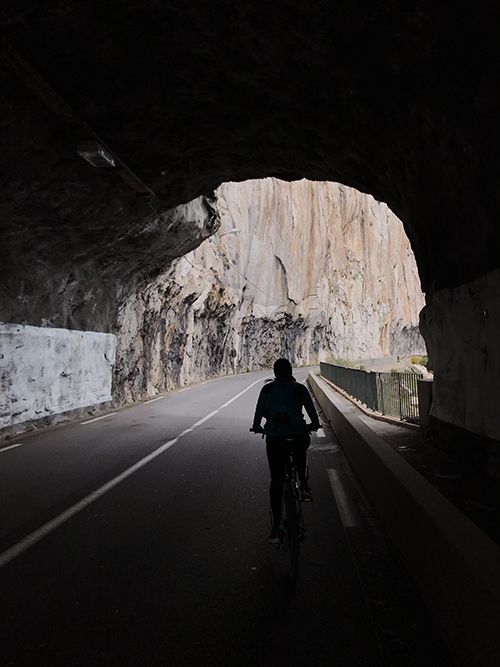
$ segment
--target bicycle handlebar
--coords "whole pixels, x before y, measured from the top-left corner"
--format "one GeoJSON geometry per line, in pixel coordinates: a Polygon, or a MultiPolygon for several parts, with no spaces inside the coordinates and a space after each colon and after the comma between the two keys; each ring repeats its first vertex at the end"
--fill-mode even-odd
{"type": "MultiPolygon", "coordinates": [[[[316,431],[320,428],[322,427],[318,426],[315,426],[311,423],[307,425],[307,430],[308,432],[312,432],[316,431]]],[[[252,426],[248,431],[257,434],[264,434],[264,430],[262,427],[258,430],[255,430],[252,426]]]]}

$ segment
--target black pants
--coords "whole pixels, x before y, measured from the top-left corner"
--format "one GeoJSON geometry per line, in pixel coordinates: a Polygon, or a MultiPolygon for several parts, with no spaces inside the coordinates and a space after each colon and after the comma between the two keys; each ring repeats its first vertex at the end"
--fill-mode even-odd
{"type": "Polygon", "coordinates": [[[310,437],[308,431],[293,438],[293,444],[282,437],[276,436],[266,436],[266,449],[271,476],[270,491],[270,501],[274,525],[278,526],[281,519],[281,511],[282,491],[286,470],[287,451],[291,446],[293,459],[295,463],[300,481],[303,483],[307,481],[306,472],[307,454],[307,450],[310,444],[310,437]]]}

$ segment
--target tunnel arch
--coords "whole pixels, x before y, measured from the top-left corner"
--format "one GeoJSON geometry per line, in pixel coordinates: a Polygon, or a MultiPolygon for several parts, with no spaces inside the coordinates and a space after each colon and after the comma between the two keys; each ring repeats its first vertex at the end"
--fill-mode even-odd
{"type": "Polygon", "coordinates": [[[211,233],[210,192],[223,181],[273,176],[286,180],[303,179],[340,181],[384,200],[403,221],[414,250],[427,300],[422,326],[437,368],[435,418],[486,438],[500,439],[500,423],[490,397],[499,395],[497,343],[500,321],[495,298],[499,283],[500,235],[498,225],[500,164],[498,128],[500,56],[497,43],[498,5],[489,1],[461,16],[427,1],[401,6],[388,1],[362,4],[293,2],[262,12],[257,3],[164,2],[137,0],[121,13],[108,3],[66,1],[46,10],[37,3],[7,3],[2,20],[7,41],[2,46],[3,95],[1,115],[7,131],[1,159],[4,178],[2,209],[6,256],[2,269],[2,320],[77,327],[83,322],[105,331],[112,325],[116,300],[211,233]],[[75,153],[79,142],[100,141],[118,158],[120,169],[94,170],[75,153]]]}

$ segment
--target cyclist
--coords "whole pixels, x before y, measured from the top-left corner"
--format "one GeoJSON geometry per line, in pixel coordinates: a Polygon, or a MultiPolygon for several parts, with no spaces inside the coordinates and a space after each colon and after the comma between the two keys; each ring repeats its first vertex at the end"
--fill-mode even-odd
{"type": "Polygon", "coordinates": [[[270,491],[270,499],[273,522],[269,541],[274,543],[278,540],[281,515],[282,490],[285,477],[287,450],[291,443],[292,452],[301,485],[301,498],[305,503],[313,500],[306,473],[307,457],[307,450],[310,444],[309,432],[318,430],[320,426],[318,416],[308,389],[294,378],[291,364],[285,357],[276,361],[274,365],[275,380],[265,384],[260,393],[256,407],[252,431],[266,434],[266,449],[271,476],[270,491]],[[311,422],[308,427],[303,416],[302,407],[306,410],[311,422]],[[263,429],[261,425],[262,418],[266,420],[263,429]]]}

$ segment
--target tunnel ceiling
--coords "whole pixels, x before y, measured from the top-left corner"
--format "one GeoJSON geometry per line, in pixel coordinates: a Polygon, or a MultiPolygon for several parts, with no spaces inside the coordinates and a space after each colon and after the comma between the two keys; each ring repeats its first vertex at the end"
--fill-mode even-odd
{"type": "Polygon", "coordinates": [[[27,272],[35,261],[76,261],[91,254],[116,263],[135,252],[134,230],[148,211],[148,196],[136,193],[136,189],[154,192],[156,205],[168,208],[208,193],[224,181],[271,176],[287,179],[339,180],[387,202],[402,219],[414,248],[425,290],[463,283],[499,265],[500,157],[500,59],[498,33],[500,12],[498,2],[470,4],[462,15],[434,2],[292,2],[283,3],[144,0],[124,3],[98,0],[45,2],[3,2],[2,91],[0,106],[2,191],[1,211],[5,260],[2,266],[23,266],[27,272]],[[78,143],[98,138],[128,167],[122,179],[115,169],[94,169],[75,153],[78,143]]]}

